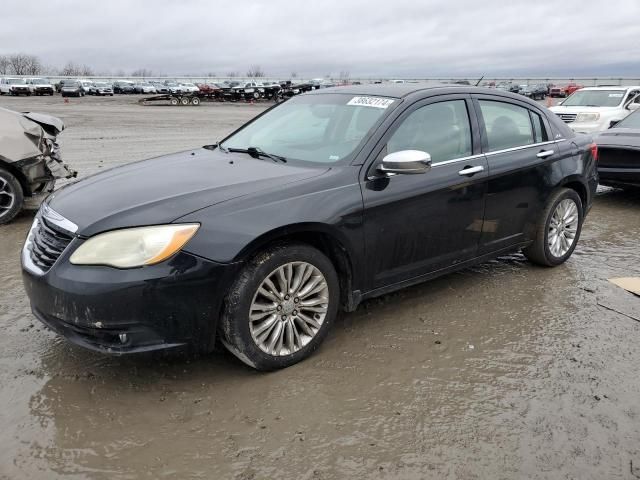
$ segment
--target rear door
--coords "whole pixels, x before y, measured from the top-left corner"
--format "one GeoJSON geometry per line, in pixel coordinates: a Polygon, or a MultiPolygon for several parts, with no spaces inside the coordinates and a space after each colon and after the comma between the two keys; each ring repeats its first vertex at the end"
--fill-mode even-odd
{"type": "Polygon", "coordinates": [[[488,162],[488,177],[485,215],[479,250],[480,255],[511,247],[526,240],[526,233],[535,221],[548,195],[549,175],[551,171],[550,164],[561,158],[557,143],[550,140],[549,129],[544,115],[527,103],[503,97],[477,94],[474,98],[482,140],[482,147],[488,162]]]}

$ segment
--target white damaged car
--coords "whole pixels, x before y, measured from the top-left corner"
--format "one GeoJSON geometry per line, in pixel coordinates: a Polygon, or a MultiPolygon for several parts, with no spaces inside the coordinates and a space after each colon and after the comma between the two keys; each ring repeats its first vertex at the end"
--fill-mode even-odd
{"type": "Polygon", "coordinates": [[[43,114],[31,112],[22,113],[0,108],[0,225],[9,222],[24,208],[37,208],[41,200],[53,191],[57,179],[76,177],[77,173],[69,168],[61,159],[57,138],[64,128],[63,122],[58,118],[43,114]]]}

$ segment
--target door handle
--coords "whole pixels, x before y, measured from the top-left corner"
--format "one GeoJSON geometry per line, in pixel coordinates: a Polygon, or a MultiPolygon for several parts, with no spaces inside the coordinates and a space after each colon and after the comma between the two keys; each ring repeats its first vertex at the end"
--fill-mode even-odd
{"type": "Polygon", "coordinates": [[[474,167],[467,167],[459,171],[458,174],[462,176],[472,176],[477,173],[483,172],[485,167],[481,166],[476,166],[474,167]]]}
{"type": "Polygon", "coordinates": [[[539,158],[545,158],[550,156],[554,154],[555,153],[554,150],[542,150],[544,151],[540,151],[536,156],[539,158]]]}

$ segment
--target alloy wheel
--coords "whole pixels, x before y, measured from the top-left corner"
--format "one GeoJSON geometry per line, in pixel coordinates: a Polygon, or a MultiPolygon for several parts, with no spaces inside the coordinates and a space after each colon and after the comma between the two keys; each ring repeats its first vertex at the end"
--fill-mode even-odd
{"type": "Polygon", "coordinates": [[[578,208],[573,199],[566,198],[558,203],[550,220],[547,239],[549,250],[554,257],[562,257],[570,250],[575,240],[578,227],[579,217],[578,208]]]}
{"type": "Polygon", "coordinates": [[[14,207],[16,196],[12,186],[6,179],[0,176],[0,217],[4,216],[8,212],[14,207]]]}
{"type": "Polygon", "coordinates": [[[293,354],[306,346],[316,335],[321,328],[328,312],[329,292],[327,281],[319,269],[307,262],[291,262],[282,265],[273,271],[263,280],[253,298],[249,313],[250,332],[255,343],[265,353],[275,356],[284,356],[293,354]]]}

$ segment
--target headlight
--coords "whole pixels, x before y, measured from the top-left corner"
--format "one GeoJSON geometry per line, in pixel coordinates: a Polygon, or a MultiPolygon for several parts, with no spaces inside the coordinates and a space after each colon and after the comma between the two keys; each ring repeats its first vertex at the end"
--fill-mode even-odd
{"type": "Polygon", "coordinates": [[[599,120],[601,114],[597,113],[578,113],[575,120],[577,122],[590,122],[599,120]]]}
{"type": "Polygon", "coordinates": [[[199,224],[177,224],[169,225],[131,228],[102,233],[90,238],[79,247],[71,256],[70,263],[77,265],[104,265],[119,268],[131,268],[154,264],[164,261],[179,251],[193,236],[199,228],[199,224]]]}

